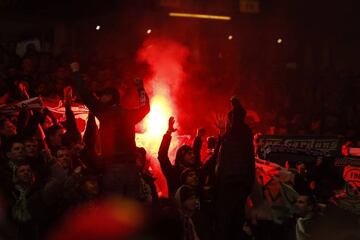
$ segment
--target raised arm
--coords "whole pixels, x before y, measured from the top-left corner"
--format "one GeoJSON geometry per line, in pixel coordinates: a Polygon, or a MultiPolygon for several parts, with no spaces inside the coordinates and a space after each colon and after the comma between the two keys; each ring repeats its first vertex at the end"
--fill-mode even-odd
{"type": "Polygon", "coordinates": [[[218,131],[218,137],[215,149],[214,148],[214,153],[207,159],[203,166],[200,178],[201,178],[201,182],[204,183],[206,178],[211,176],[215,176],[215,170],[217,162],[219,151],[225,135],[226,129],[225,119],[221,115],[217,115],[216,117],[216,121],[215,126],[217,127],[218,131]]]}
{"type": "MultiPolygon", "coordinates": [[[[24,132],[26,128],[29,123],[30,118],[32,114],[31,115],[31,111],[27,110],[23,110],[19,112],[19,114],[17,124],[17,132],[19,133],[24,132]]],[[[16,90],[19,92],[19,96],[21,96],[21,100],[27,100],[29,99],[29,95],[27,91],[27,89],[24,83],[19,83],[17,86],[16,90]]]]}
{"type": "Polygon", "coordinates": [[[65,88],[64,89],[64,100],[65,110],[66,122],[65,127],[69,135],[76,137],[80,136],[80,132],[77,127],[76,122],[75,116],[71,108],[72,102],[72,89],[71,87],[67,87],[65,88]]]}
{"type": "Polygon", "coordinates": [[[174,128],[174,124],[175,122],[174,117],[170,117],[169,120],[168,129],[166,133],[164,135],[161,144],[159,148],[158,157],[159,163],[160,161],[160,166],[164,175],[167,179],[172,176],[173,171],[173,167],[168,156],[168,153],[171,141],[171,134],[177,130],[177,129],[174,128]]]}
{"type": "MultiPolygon", "coordinates": [[[[45,141],[45,136],[41,123],[44,118],[44,113],[39,110],[28,110],[30,111],[26,111],[25,115],[21,115],[25,112],[24,111],[20,112],[19,120],[20,119],[22,119],[23,116],[27,115],[29,118],[25,126],[24,124],[24,128],[18,131],[18,135],[22,137],[33,137],[35,136],[39,141],[40,139],[40,146],[41,148],[46,150],[47,149],[47,145],[45,141]]],[[[29,99],[30,97],[28,93],[28,86],[25,82],[21,82],[18,86],[20,92],[22,97],[25,99],[29,99]]],[[[41,99],[37,100],[40,101],[41,105],[43,105],[41,99]]]]}
{"type": "Polygon", "coordinates": [[[85,132],[84,134],[84,138],[85,148],[88,152],[95,155],[96,151],[96,140],[98,129],[96,123],[95,116],[90,112],[89,114],[85,132]]]}
{"type": "Polygon", "coordinates": [[[87,167],[91,169],[97,170],[101,168],[100,163],[98,160],[98,156],[96,150],[96,141],[98,133],[98,129],[96,123],[95,117],[90,111],[84,135],[84,139],[85,147],[83,150],[81,154],[81,158],[87,167]]]}
{"type": "Polygon", "coordinates": [[[206,132],[205,128],[198,128],[197,130],[197,134],[194,140],[193,144],[193,148],[195,156],[195,161],[196,166],[200,166],[201,164],[201,151],[203,140],[204,137],[206,132]]]}
{"type": "Polygon", "coordinates": [[[202,175],[207,176],[208,176],[212,173],[215,173],[215,169],[217,161],[219,151],[223,140],[223,136],[219,135],[214,152],[206,161],[203,166],[202,171],[202,175]]]}
{"type": "Polygon", "coordinates": [[[79,64],[75,62],[70,65],[70,66],[73,73],[73,77],[74,85],[77,91],[85,105],[96,115],[98,114],[101,109],[101,105],[100,103],[91,92],[84,81],[79,71],[80,69],[79,64]]]}
{"type": "Polygon", "coordinates": [[[33,137],[36,133],[37,132],[40,125],[41,117],[42,119],[42,114],[38,111],[33,111],[33,115],[29,118],[29,120],[24,128],[19,131],[18,134],[19,137],[33,137]]]}

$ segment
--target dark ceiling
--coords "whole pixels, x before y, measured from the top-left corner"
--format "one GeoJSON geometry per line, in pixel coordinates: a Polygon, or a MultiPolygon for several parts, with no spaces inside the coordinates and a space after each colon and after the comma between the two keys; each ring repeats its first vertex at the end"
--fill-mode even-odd
{"type": "MultiPolygon", "coordinates": [[[[360,22],[360,1],[356,0],[327,1],[323,0],[290,0],[259,0],[261,11],[259,15],[264,19],[269,19],[278,18],[287,21],[295,22],[305,28],[315,29],[314,31],[333,31],[346,34],[351,33],[357,34],[360,30],[358,26],[360,22]]],[[[144,14],[145,11],[151,11],[155,12],[160,9],[164,9],[159,5],[163,0],[59,0],[0,0],[0,10],[1,20],[9,20],[14,21],[24,19],[45,20],[49,21],[53,20],[70,21],[79,18],[90,16],[103,15],[110,12],[125,12],[130,8],[138,10],[139,14],[144,14]]],[[[221,9],[235,16],[241,17],[247,14],[240,14],[239,7],[239,0],[183,0],[184,11],[193,9],[196,11],[212,12],[221,9]]]]}

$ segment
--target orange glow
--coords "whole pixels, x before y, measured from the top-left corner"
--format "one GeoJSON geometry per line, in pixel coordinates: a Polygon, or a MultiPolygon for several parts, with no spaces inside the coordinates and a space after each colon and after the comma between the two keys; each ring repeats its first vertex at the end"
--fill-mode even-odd
{"type": "MultiPolygon", "coordinates": [[[[150,165],[157,179],[156,183],[159,196],[167,196],[166,180],[165,179],[161,172],[158,160],[157,161],[158,152],[163,136],[167,130],[168,126],[168,121],[169,117],[174,116],[173,110],[170,97],[166,97],[167,94],[164,93],[160,94],[158,89],[158,93],[153,96],[150,101],[151,108],[150,112],[143,121],[142,126],[144,133],[136,135],[136,140],[137,146],[146,148],[147,155],[150,160],[150,165]]],[[[173,155],[172,153],[177,145],[177,141],[172,141],[170,148],[169,154],[173,155]]]]}
{"type": "MultiPolygon", "coordinates": [[[[183,92],[183,83],[186,77],[184,66],[190,53],[186,46],[172,40],[155,36],[152,38],[148,38],[144,43],[142,48],[138,52],[138,58],[139,62],[145,62],[151,67],[152,73],[145,81],[146,88],[151,95],[150,100],[150,104],[151,108],[150,112],[142,122],[138,126],[138,130],[139,134],[136,135],[136,144],[146,149],[150,167],[154,175],[157,179],[156,184],[157,189],[160,196],[167,196],[166,180],[161,171],[158,159],[157,159],[160,144],[163,136],[166,132],[168,127],[168,121],[169,117],[174,116],[176,121],[175,128],[179,128],[177,116],[178,99],[177,95],[183,92]]],[[[175,157],[176,150],[183,141],[174,132],[169,151],[169,157],[172,161],[175,157]]]]}
{"type": "Polygon", "coordinates": [[[149,114],[145,120],[145,127],[146,131],[145,135],[153,139],[161,139],[162,135],[166,132],[169,118],[172,114],[172,113],[169,101],[166,97],[159,95],[155,95],[151,100],[151,110],[149,114]]]}
{"type": "MultiPolygon", "coordinates": [[[[168,121],[169,117],[174,116],[172,104],[172,100],[164,90],[166,87],[162,86],[164,87],[158,88],[155,87],[157,93],[152,97],[150,101],[151,109],[149,114],[147,115],[142,124],[143,132],[142,134],[136,134],[136,140],[137,146],[146,148],[147,155],[150,160],[150,165],[157,180],[156,183],[159,196],[167,196],[166,180],[165,179],[161,172],[158,160],[157,161],[158,152],[163,136],[166,132],[168,127],[168,121]]],[[[178,146],[178,142],[176,138],[172,141],[169,152],[169,156],[173,159],[174,151],[178,146]]]]}
{"type": "Polygon", "coordinates": [[[206,19],[217,20],[223,20],[227,21],[231,20],[231,17],[229,16],[214,15],[202,14],[184,13],[171,12],[170,14],[169,12],[169,16],[173,17],[177,17],[194,18],[206,19]]]}
{"type": "Polygon", "coordinates": [[[144,147],[148,152],[152,156],[156,157],[161,141],[163,136],[167,130],[168,126],[168,121],[169,117],[173,116],[174,114],[172,110],[171,103],[171,98],[164,96],[167,94],[162,94],[158,93],[153,96],[150,101],[151,109],[150,113],[146,117],[143,122],[143,134],[138,134],[136,140],[138,145],[144,147]]]}

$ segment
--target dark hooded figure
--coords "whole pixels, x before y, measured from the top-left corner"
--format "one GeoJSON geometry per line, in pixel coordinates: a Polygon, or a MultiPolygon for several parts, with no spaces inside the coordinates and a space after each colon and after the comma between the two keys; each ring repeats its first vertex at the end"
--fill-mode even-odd
{"type": "Polygon", "coordinates": [[[246,200],[251,191],[255,176],[255,165],[253,139],[253,135],[251,130],[244,122],[246,112],[237,99],[233,98],[231,101],[233,109],[229,113],[226,133],[220,149],[217,167],[217,179],[215,197],[216,231],[216,239],[241,239],[241,231],[244,221],[244,211],[246,200]]]}
{"type": "Polygon", "coordinates": [[[182,185],[180,176],[184,169],[189,168],[198,169],[200,166],[200,154],[201,144],[196,144],[196,140],[194,143],[194,148],[187,145],[181,146],[177,151],[174,165],[172,165],[168,156],[169,147],[171,142],[171,134],[177,130],[174,127],[175,120],[172,116],[169,120],[169,125],[168,129],[166,133],[163,137],[158,153],[158,157],[160,164],[161,169],[167,181],[168,189],[169,196],[173,196],[178,188],[182,185]]]}

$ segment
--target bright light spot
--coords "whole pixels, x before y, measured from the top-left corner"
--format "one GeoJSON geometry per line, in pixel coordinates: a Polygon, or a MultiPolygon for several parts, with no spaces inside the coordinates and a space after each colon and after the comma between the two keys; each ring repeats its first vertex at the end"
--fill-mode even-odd
{"type": "Polygon", "coordinates": [[[152,30],[150,29],[149,28],[146,32],[147,34],[151,34],[152,30]]]}
{"type": "Polygon", "coordinates": [[[96,28],[97,31],[100,30],[101,26],[99,25],[97,25],[96,28]]]}
{"type": "Polygon", "coordinates": [[[278,38],[277,41],[278,44],[280,44],[284,41],[283,40],[282,38],[278,38]]]}
{"type": "Polygon", "coordinates": [[[145,120],[146,135],[154,139],[159,138],[161,139],[163,135],[166,131],[168,126],[168,120],[169,118],[172,114],[171,108],[169,104],[169,100],[164,97],[165,96],[155,95],[151,100],[151,110],[149,114],[145,120]]]}
{"type": "Polygon", "coordinates": [[[233,38],[232,34],[231,36],[230,34],[228,37],[228,40],[232,40],[233,38]]]}
{"type": "Polygon", "coordinates": [[[143,134],[137,134],[136,139],[137,146],[140,146],[145,148],[149,156],[155,157],[156,158],[163,135],[166,133],[168,126],[168,119],[172,116],[174,116],[174,114],[170,99],[166,95],[168,94],[155,94],[150,101],[150,112],[142,122],[143,134]]]}

